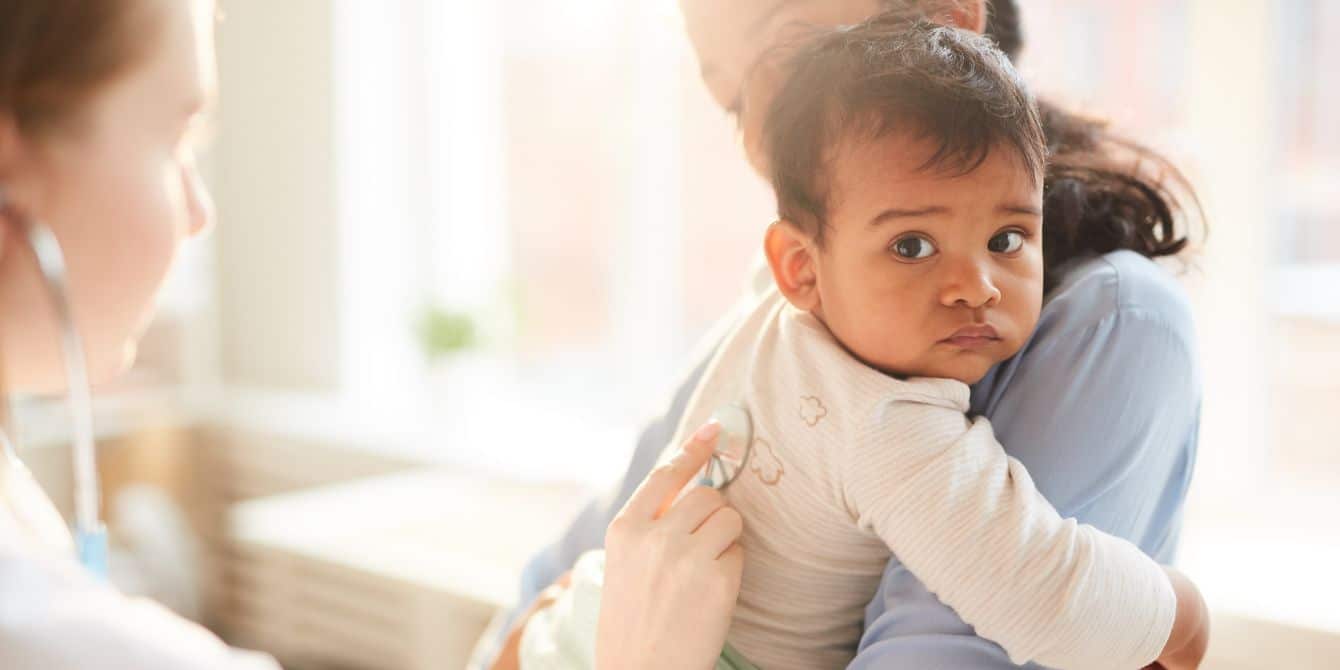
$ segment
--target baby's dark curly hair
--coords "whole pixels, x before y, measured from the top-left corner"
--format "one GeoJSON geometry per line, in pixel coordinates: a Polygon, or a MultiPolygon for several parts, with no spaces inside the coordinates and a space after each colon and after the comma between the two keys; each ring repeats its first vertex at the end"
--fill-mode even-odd
{"type": "Polygon", "coordinates": [[[830,32],[806,44],[795,54],[789,78],[772,102],[763,135],[780,216],[810,233],[821,247],[829,208],[831,159],[841,143],[871,141],[896,133],[931,141],[936,149],[920,168],[953,177],[974,171],[997,148],[1012,151],[1037,184],[1042,183],[1046,159],[1046,142],[1036,105],[1014,69],[992,39],[921,19],[908,21],[897,15],[886,15],[851,27],[830,32]]]}
{"type": "MultiPolygon", "coordinates": [[[[1181,255],[1190,248],[1190,230],[1196,228],[1202,241],[1208,229],[1195,191],[1183,174],[1163,156],[1113,131],[1104,120],[1077,114],[1043,98],[1034,102],[1045,140],[1044,211],[1043,242],[1048,291],[1061,276],[1056,270],[1074,259],[1125,249],[1151,258],[1181,255]]],[[[886,12],[858,26],[831,31],[820,31],[797,53],[789,53],[792,68],[804,68],[804,61],[828,44],[897,38],[898,33],[916,24],[923,33],[932,29],[924,24],[928,15],[942,12],[956,0],[884,0],[886,12]]],[[[1011,62],[1018,57],[1025,44],[1020,12],[1016,0],[987,0],[988,15],[985,34],[1011,62]]],[[[774,132],[765,132],[765,142],[783,149],[787,140],[779,135],[780,118],[794,114],[783,109],[805,98],[804,90],[784,86],[792,94],[780,96],[769,111],[779,120],[768,124],[774,132]]],[[[793,198],[804,195],[795,184],[788,184],[789,211],[804,203],[793,198]]],[[[797,174],[820,166],[785,165],[773,166],[774,177],[779,169],[797,174]]],[[[969,38],[961,44],[983,49],[981,42],[969,38]]],[[[871,44],[869,53],[881,53],[877,46],[871,44]]],[[[1017,76],[1010,72],[1007,80],[1018,82],[1017,76]]]]}

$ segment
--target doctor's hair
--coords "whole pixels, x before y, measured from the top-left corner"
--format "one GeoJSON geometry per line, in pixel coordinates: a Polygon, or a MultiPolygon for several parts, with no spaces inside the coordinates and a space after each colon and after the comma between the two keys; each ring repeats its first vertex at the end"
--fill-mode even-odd
{"type": "Polygon", "coordinates": [[[832,31],[802,46],[788,69],[791,75],[771,103],[763,135],[780,217],[802,228],[822,247],[832,195],[831,164],[844,145],[877,140],[895,134],[931,141],[936,149],[919,169],[950,178],[974,172],[994,150],[1007,150],[1040,186],[1046,161],[1046,142],[1034,100],[1008,60],[989,38],[920,19],[905,21],[903,17],[885,15],[852,27],[832,31]]]}
{"type": "Polygon", "coordinates": [[[105,85],[112,82],[148,52],[157,17],[152,4],[143,0],[0,0],[0,122],[12,123],[24,137],[39,137],[78,123],[83,106],[105,85]]]}
{"type": "MultiPolygon", "coordinates": [[[[1190,251],[1192,233],[1202,244],[1209,230],[1197,193],[1183,173],[1164,156],[1114,131],[1105,120],[1075,113],[1043,97],[1036,101],[1047,143],[1048,162],[1044,187],[1043,246],[1048,290],[1058,276],[1053,270],[1073,259],[1126,249],[1150,258],[1184,255],[1190,251]]],[[[1027,42],[1018,0],[986,0],[987,16],[985,32],[1013,62],[1017,62],[1027,42]]],[[[975,0],[882,0],[888,19],[905,21],[946,11],[948,4],[975,0]]]]}

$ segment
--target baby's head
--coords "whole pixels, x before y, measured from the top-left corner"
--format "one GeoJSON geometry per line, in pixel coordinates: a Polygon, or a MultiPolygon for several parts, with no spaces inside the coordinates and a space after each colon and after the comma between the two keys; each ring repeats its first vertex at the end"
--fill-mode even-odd
{"type": "Polygon", "coordinates": [[[764,247],[778,288],[792,304],[817,316],[854,356],[890,374],[954,378],[971,384],[1022,347],[1036,326],[1043,294],[1042,187],[1046,145],[1034,102],[1008,61],[987,38],[931,24],[876,20],[824,35],[797,54],[792,73],[772,104],[764,137],[781,219],[768,230],[764,247]]]}

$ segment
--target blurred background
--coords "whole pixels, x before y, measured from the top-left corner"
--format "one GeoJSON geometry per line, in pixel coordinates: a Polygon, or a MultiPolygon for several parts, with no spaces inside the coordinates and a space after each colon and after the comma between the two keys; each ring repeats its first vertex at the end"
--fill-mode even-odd
{"type": "MultiPolygon", "coordinates": [[[[99,393],[97,412],[106,503],[118,546],[116,580],[209,624],[234,642],[272,651],[290,668],[458,668],[491,615],[515,596],[519,568],[585,501],[624,472],[637,429],[664,405],[699,339],[743,290],[773,208],[770,192],[743,161],[732,122],[712,104],[701,84],[673,1],[221,0],[219,130],[205,161],[220,213],[219,226],[178,268],[133,374],[99,393]]],[[[1340,654],[1340,441],[1332,413],[1340,409],[1340,20],[1340,3],[1329,0],[1021,0],[1028,45],[1020,64],[1041,93],[1104,117],[1174,159],[1200,191],[1212,233],[1183,278],[1196,303],[1206,394],[1198,465],[1179,563],[1199,582],[1216,615],[1209,668],[1332,668],[1340,654]]],[[[34,397],[18,407],[27,461],[68,512],[69,458],[61,404],[34,397]]]]}

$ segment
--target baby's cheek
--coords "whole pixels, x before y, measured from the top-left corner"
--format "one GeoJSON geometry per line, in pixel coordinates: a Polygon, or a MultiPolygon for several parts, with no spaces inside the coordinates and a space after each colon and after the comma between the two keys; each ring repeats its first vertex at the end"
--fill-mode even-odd
{"type": "Polygon", "coordinates": [[[1008,301],[1003,303],[1008,307],[1010,317],[1019,330],[1018,337],[1025,340],[1029,337],[1036,326],[1040,316],[1043,296],[1043,283],[1040,275],[1036,277],[1025,277],[1012,283],[1007,294],[1008,301]]]}
{"type": "Polygon", "coordinates": [[[923,363],[921,359],[926,354],[925,347],[921,345],[926,339],[923,320],[910,315],[881,315],[877,317],[873,312],[865,315],[866,321],[863,325],[864,336],[862,339],[867,352],[862,356],[868,360],[877,362],[878,366],[886,371],[899,372],[918,369],[923,363]]]}

